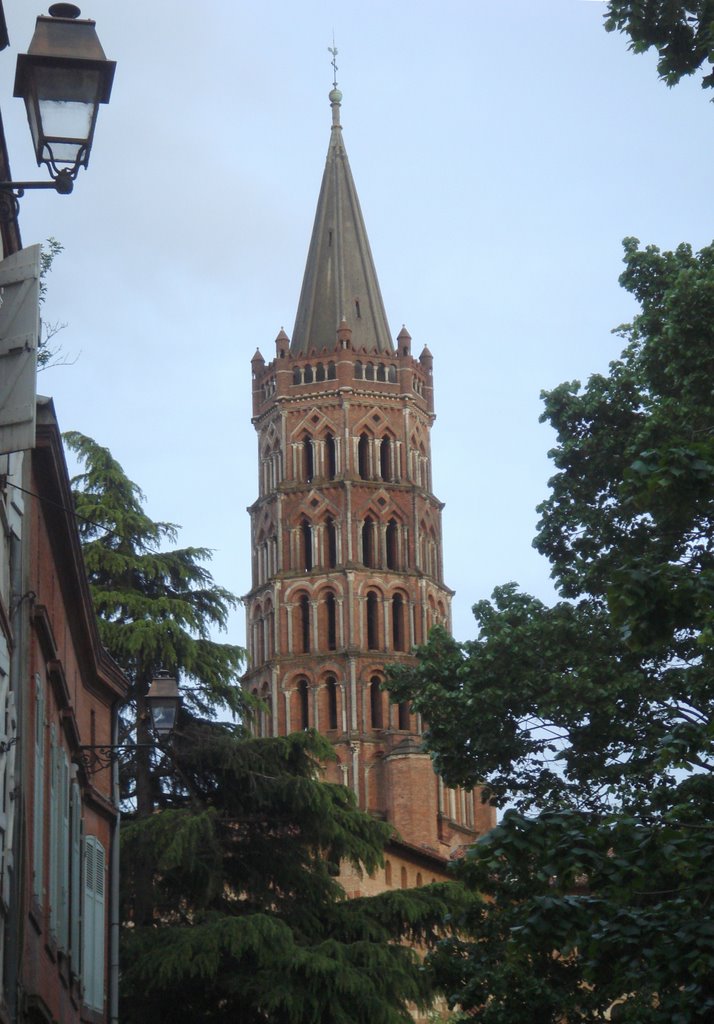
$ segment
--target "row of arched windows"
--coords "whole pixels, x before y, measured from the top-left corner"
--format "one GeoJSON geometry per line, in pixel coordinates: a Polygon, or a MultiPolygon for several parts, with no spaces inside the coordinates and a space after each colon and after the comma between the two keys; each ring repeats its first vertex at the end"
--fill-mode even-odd
{"type": "MultiPolygon", "coordinates": [[[[385,876],[385,884],[390,887],[394,885],[393,878],[393,870],[391,862],[388,858],[385,862],[384,872],[385,876]]],[[[400,868],[400,887],[404,889],[410,887],[409,877],[407,867],[403,864],[400,868]]],[[[417,871],[415,875],[413,885],[420,888],[424,883],[422,872],[417,871]]],[[[431,877],[430,882],[435,883],[437,878],[431,877]]]]}
{"type": "MultiPolygon", "coordinates": [[[[344,714],[344,690],[334,675],[330,674],[316,688],[305,675],[298,678],[293,689],[290,704],[290,731],[300,731],[310,728],[326,731],[343,731],[346,727],[346,718],[344,714]]],[[[383,678],[375,674],[370,679],[366,687],[363,711],[363,725],[369,731],[381,731],[388,728],[403,731],[411,731],[415,724],[409,703],[404,701],[395,706],[390,703],[387,693],[382,688],[383,678]]]]}
{"type": "MultiPolygon", "coordinates": [[[[313,523],[306,515],[302,515],[296,529],[292,531],[293,546],[292,565],[295,570],[309,572],[317,566],[335,568],[349,560],[345,548],[344,538],[338,535],[338,525],[329,513],[321,522],[313,523]]],[[[407,532],[393,516],[385,525],[372,514],[367,514],[359,530],[359,550],[353,554],[353,560],[359,560],[367,567],[398,571],[408,568],[408,556],[407,532]]]]}
{"type": "Polygon", "coordinates": [[[322,362],[318,362],[313,370],[313,365],[309,364],[302,367],[296,365],[293,370],[293,385],[309,384],[310,383],[336,379],[336,368],[334,362],[329,362],[326,367],[322,362]]]}
{"type": "MultiPolygon", "coordinates": [[[[293,597],[288,608],[288,654],[327,653],[355,644],[365,650],[407,652],[419,641],[413,606],[406,594],[398,590],[387,596],[371,586],[362,600],[362,615],[356,623],[356,636],[348,635],[349,625],[344,618],[344,599],[332,589],[323,589],[316,600],[303,590],[293,597]]],[[[275,655],[275,617],[272,602],[268,597],[263,603],[257,602],[251,611],[249,645],[252,665],[261,665],[275,655]]],[[[422,609],[421,632],[427,632],[436,624],[448,627],[448,615],[444,601],[429,595],[426,607],[422,609]]]]}
{"type": "MultiPolygon", "coordinates": [[[[329,430],[321,437],[313,437],[308,431],[302,436],[302,440],[292,446],[295,453],[294,472],[295,478],[310,483],[319,479],[335,480],[343,468],[338,452],[338,443],[334,434],[329,430]]],[[[390,482],[399,478],[397,445],[391,436],[373,437],[364,430],[356,440],[355,454],[357,474],[362,479],[390,482]]],[[[271,460],[272,452],[265,451],[263,458],[263,482],[277,480],[278,473],[271,460]]]]}
{"type": "Polygon", "coordinates": [[[370,381],[375,381],[397,383],[397,370],[395,364],[390,364],[386,365],[382,363],[375,364],[371,362],[364,364],[358,359],[354,365],[354,375],[355,379],[364,379],[370,381]]]}
{"type": "MultiPolygon", "coordinates": [[[[345,624],[342,619],[342,602],[331,589],[323,592],[321,601],[315,604],[305,591],[298,595],[293,606],[290,653],[305,654],[336,650],[346,645],[345,624]]],[[[410,624],[407,617],[409,607],[407,598],[398,591],[386,600],[377,590],[368,590],[364,603],[364,616],[362,624],[362,646],[369,650],[390,650],[404,652],[412,646],[410,624]],[[383,625],[386,617],[388,634],[384,636],[383,625]]]]}

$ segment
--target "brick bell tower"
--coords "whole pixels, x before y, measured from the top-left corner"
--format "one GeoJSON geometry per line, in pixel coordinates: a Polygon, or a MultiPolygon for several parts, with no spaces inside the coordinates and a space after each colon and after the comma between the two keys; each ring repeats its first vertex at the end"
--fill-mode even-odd
{"type": "MultiPolygon", "coordinates": [[[[261,735],[276,736],[311,727],[333,742],[338,760],[326,766],[326,777],[354,789],[360,807],[393,823],[397,836],[391,851],[401,865],[401,884],[416,884],[439,873],[451,853],[493,825],[491,809],[482,805],[477,794],[447,789],[436,776],[421,743],[422,722],[407,705],[393,706],[381,688],[387,663],[409,661],[413,647],[424,642],[434,623],[450,628],[451,592],[442,579],[441,504],[432,492],[430,430],[435,418],[431,353],[425,345],[418,359],[412,355],[410,334],[403,327],[393,345],[339,120],[342,94],[335,86],[329,95],[332,111],[331,136],[292,339],[281,328],[274,359],[267,363],[258,350],[252,360],[253,420],[259,439],[259,497],[251,507],[252,587],[246,598],[249,667],[243,684],[267,705],[255,727],[261,735]]],[[[392,883],[390,861],[379,889],[392,883]]]]}

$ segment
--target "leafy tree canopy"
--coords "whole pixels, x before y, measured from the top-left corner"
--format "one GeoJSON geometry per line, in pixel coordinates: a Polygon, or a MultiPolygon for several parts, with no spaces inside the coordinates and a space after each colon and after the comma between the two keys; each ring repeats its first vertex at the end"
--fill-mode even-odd
{"type": "Polygon", "coordinates": [[[714,61],[714,6],[710,0],[693,0],[687,3],[680,0],[609,0],[605,23],[608,31],[620,31],[629,36],[631,49],[636,53],[642,53],[654,47],[659,55],[658,70],[661,78],[670,86],[677,84],[684,76],[692,74],[704,65],[707,72],[701,81],[704,88],[714,87],[714,72],[710,69],[714,61]]]}
{"type": "Polygon", "coordinates": [[[516,1024],[528,1004],[535,1020],[591,1020],[618,998],[620,1020],[695,1022],[714,1015],[714,925],[709,862],[714,846],[713,610],[714,562],[714,246],[694,254],[688,245],[666,253],[627,238],[621,283],[640,303],[640,313],[619,331],[627,346],[608,372],[546,392],[544,417],[558,433],[549,497],[542,503],[535,547],[549,558],[562,599],[551,608],[509,584],[475,606],[478,639],[462,645],[435,630],[416,668],[399,668],[388,682],[394,700],[410,700],[429,722],[428,742],[448,783],[468,785],[484,781],[488,799],[510,808],[496,831],[479,843],[460,871],[467,882],[494,899],[464,920],[466,949],[446,943],[438,960],[442,976],[452,981],[454,998],[485,1024],[516,1024]]]}

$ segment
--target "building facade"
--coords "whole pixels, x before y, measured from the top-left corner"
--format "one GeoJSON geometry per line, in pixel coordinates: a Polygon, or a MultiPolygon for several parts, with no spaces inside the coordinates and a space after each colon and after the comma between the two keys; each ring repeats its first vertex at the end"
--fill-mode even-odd
{"type": "Polygon", "coordinates": [[[336,86],[330,94],[333,127],[292,339],[281,329],[274,357],[267,363],[258,350],[252,360],[253,422],[258,435],[259,496],[251,507],[252,587],[246,599],[249,665],[244,685],[264,703],[257,729],[261,735],[278,735],[313,727],[332,741],[338,759],[324,768],[328,779],[352,787],[360,807],[390,822],[397,831],[383,879],[345,881],[349,892],[366,892],[392,885],[415,885],[441,876],[449,858],[493,824],[493,813],[475,793],[449,789],[437,778],[422,744],[423,721],[406,705],[392,705],[383,689],[386,664],[411,661],[414,646],[425,642],[434,624],[450,628],[451,592],[443,580],[441,505],[432,490],[430,434],[434,419],[433,357],[426,346],[416,358],[406,327],[392,340],[358,198],[345,150],[340,119],[341,95],[336,86]]]}

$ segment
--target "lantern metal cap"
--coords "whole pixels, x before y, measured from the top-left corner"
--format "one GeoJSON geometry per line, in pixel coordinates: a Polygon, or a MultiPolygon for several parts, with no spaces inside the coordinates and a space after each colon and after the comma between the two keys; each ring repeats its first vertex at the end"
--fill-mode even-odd
{"type": "MultiPolygon", "coordinates": [[[[97,102],[108,103],[110,98],[116,63],[107,59],[96,32],[96,22],[90,19],[78,19],[76,15],[50,16],[41,15],[37,17],[35,31],[27,53],[18,55],[14,88],[14,96],[24,98],[27,91],[27,76],[31,67],[48,67],[55,68],[80,64],[83,68],[101,72],[101,86],[97,102]]],[[[79,13],[77,8],[70,4],[56,4],[53,9],[59,9],[68,13],[68,9],[72,8],[79,13]]]]}

